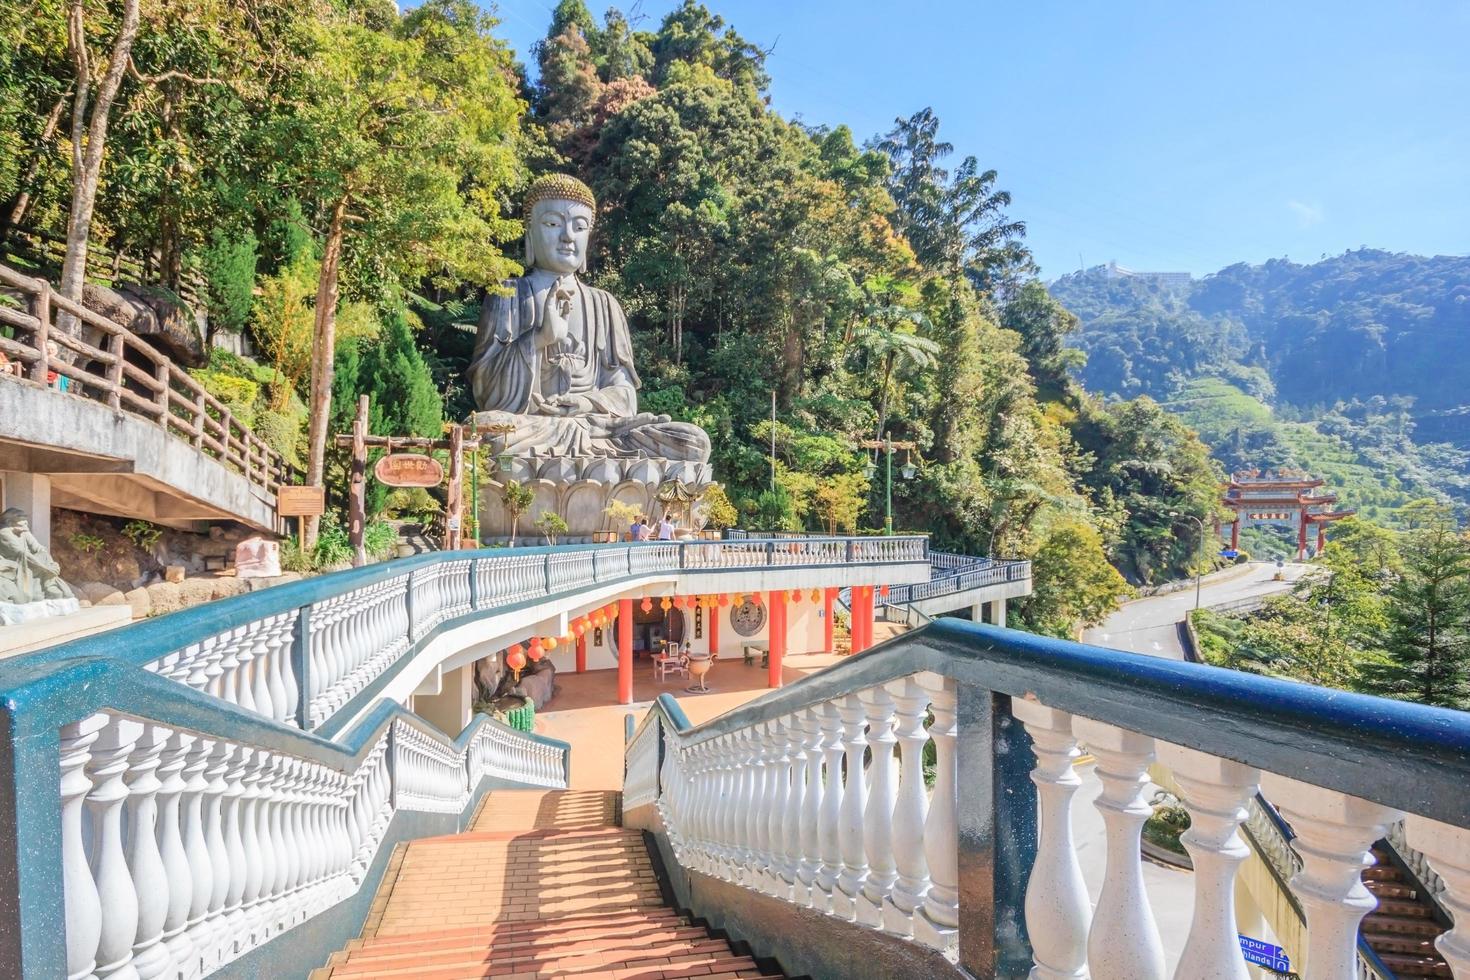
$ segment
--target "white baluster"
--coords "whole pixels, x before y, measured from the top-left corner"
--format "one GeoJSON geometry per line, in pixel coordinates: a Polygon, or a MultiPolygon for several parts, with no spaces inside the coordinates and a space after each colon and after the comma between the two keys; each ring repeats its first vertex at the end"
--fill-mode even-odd
{"type": "Polygon", "coordinates": [[[945,949],[958,943],[959,895],[956,741],[956,681],[933,673],[923,673],[916,678],[920,687],[930,695],[933,720],[928,732],[936,747],[936,779],[924,828],[924,849],[931,882],[920,913],[914,920],[914,938],[932,947],[945,949]]]}
{"type": "Polygon", "coordinates": [[[1409,845],[1424,854],[1445,885],[1445,891],[1439,898],[1454,919],[1454,927],[1436,939],[1436,946],[1458,979],[1470,978],[1470,830],[1435,821],[1428,818],[1411,815],[1406,820],[1406,834],[1409,845]]]}
{"type": "Polygon", "coordinates": [[[1163,980],[1165,973],[1162,945],[1143,883],[1140,852],[1141,828],[1152,812],[1146,796],[1148,766],[1153,758],[1153,739],[1089,719],[1075,718],[1072,729],[1095,756],[1102,792],[1095,804],[1103,818],[1106,830],[1107,852],[1105,873],[1088,941],[1088,960],[1093,980],[1163,980]]]}
{"type": "Polygon", "coordinates": [[[791,715],[780,719],[775,730],[778,755],[777,797],[771,809],[771,840],[776,870],[773,876],[773,894],[787,901],[794,901],[800,848],[800,824],[804,776],[801,737],[797,716],[791,715]]]}
{"type": "Polygon", "coordinates": [[[228,873],[226,899],[223,911],[223,950],[227,959],[240,948],[238,944],[244,927],[243,899],[249,874],[244,846],[241,812],[244,792],[243,778],[254,749],[240,746],[229,760],[224,775],[226,788],[222,796],[222,806],[224,841],[228,855],[228,873]]]}
{"type": "Polygon", "coordinates": [[[82,980],[93,977],[102,925],[102,915],[97,886],[90,867],[82,830],[84,801],[94,785],[85,768],[91,758],[90,748],[107,722],[106,715],[97,714],[79,722],[63,726],[60,733],[60,784],[62,833],[61,837],[68,980],[82,980]]]}
{"type": "Polygon", "coordinates": [[[1076,854],[1072,829],[1071,802],[1082,781],[1073,768],[1080,752],[1072,732],[1072,716],[1032,701],[1014,698],[1011,703],[1012,716],[1023,723],[1032,740],[1037,763],[1030,776],[1038,791],[1038,842],[1025,899],[1026,922],[1035,961],[1030,980],[1085,980],[1087,973],[1087,943],[1092,907],[1076,854]]]}
{"type": "Polygon", "coordinates": [[[820,843],[819,830],[824,788],[822,779],[823,757],[821,746],[822,734],[819,709],[810,708],[802,711],[799,718],[805,762],[804,787],[799,833],[800,837],[797,877],[796,900],[800,905],[815,905],[816,899],[814,888],[816,875],[820,865],[820,843]]]}
{"type": "Polygon", "coordinates": [[[785,815],[789,790],[789,756],[783,719],[776,719],[765,723],[765,751],[766,789],[763,812],[758,816],[762,823],[761,834],[764,856],[761,890],[767,894],[781,896],[785,889],[781,873],[785,852],[781,821],[785,815]]]}
{"type": "Polygon", "coordinates": [[[871,748],[869,791],[863,822],[863,843],[867,864],[867,872],[856,907],[856,920],[864,925],[881,928],[884,902],[897,877],[892,848],[893,813],[897,797],[894,752],[897,740],[893,733],[894,703],[885,688],[877,687],[860,692],[867,725],[867,740],[871,748]]]}
{"type": "Polygon", "coordinates": [[[745,872],[743,880],[749,887],[760,890],[766,863],[762,837],[766,826],[765,801],[766,785],[766,749],[763,731],[757,727],[744,731],[746,750],[744,765],[744,801],[741,809],[743,828],[745,872]]]}
{"type": "Polygon", "coordinates": [[[914,920],[929,888],[929,877],[923,842],[927,811],[927,795],[922,764],[923,748],[928,739],[924,724],[929,697],[912,678],[904,678],[886,686],[895,703],[895,732],[900,752],[900,778],[893,819],[893,850],[897,877],[884,904],[883,927],[885,931],[905,936],[913,935],[914,920]]]}
{"type": "Polygon", "coordinates": [[[133,967],[143,980],[163,975],[171,965],[168,950],[162,943],[165,922],[171,905],[169,876],[158,846],[159,815],[157,794],[162,785],[157,775],[162,753],[172,731],[150,724],[145,726],[128,761],[127,783],[129,795],[125,811],[127,818],[127,857],[138,905],[138,916],[133,945],[133,967]]]}
{"type": "Polygon", "coordinates": [[[1297,834],[1291,845],[1304,864],[1289,884],[1304,908],[1307,931],[1306,967],[1303,980],[1333,980],[1356,975],[1356,940],[1361,919],[1378,904],[1361,882],[1361,870],[1375,863],[1369,849],[1402,814],[1390,808],[1273,773],[1262,773],[1262,790],[1297,834]]]}
{"type": "Polygon", "coordinates": [[[251,652],[251,695],[257,712],[269,718],[279,718],[270,681],[273,665],[270,656],[270,648],[267,642],[268,635],[273,628],[273,618],[253,624],[247,636],[251,652]]]}
{"type": "Polygon", "coordinates": [[[195,899],[195,875],[190,866],[189,836],[193,831],[188,822],[188,789],[185,772],[189,764],[189,757],[198,740],[195,736],[175,731],[170,739],[162,757],[158,772],[160,778],[158,836],[159,848],[167,880],[168,901],[163,924],[162,941],[167,948],[169,959],[177,970],[186,975],[193,971],[194,949],[186,932],[191,907],[195,899]]]}
{"type": "Polygon", "coordinates": [[[134,941],[138,923],[138,898],[125,857],[122,829],[123,804],[129,794],[124,779],[128,769],[128,758],[144,729],[141,723],[128,718],[110,717],[93,748],[89,772],[94,785],[86,800],[90,808],[93,834],[92,865],[102,914],[96,973],[100,977],[134,980],[139,976],[132,962],[134,941]]]}
{"type": "Polygon", "coordinates": [[[832,911],[834,892],[842,864],[839,834],[844,789],[841,770],[843,754],[841,718],[834,702],[826,702],[818,707],[825,767],[824,790],[818,832],[821,863],[817,872],[813,906],[824,911],[832,911]]]}
{"type": "Polygon", "coordinates": [[[1159,760],[1171,769],[1190,814],[1192,826],[1180,837],[1194,866],[1195,898],[1191,927],[1175,976],[1213,980],[1250,980],[1239,943],[1234,907],[1234,885],[1238,867],[1251,853],[1237,830],[1247,816],[1246,806],[1255,794],[1260,774],[1256,769],[1184,747],[1160,742],[1155,745],[1159,760]]]}
{"type": "MultiPolygon", "coordinates": [[[[206,769],[203,774],[205,785],[202,796],[204,834],[211,871],[211,888],[206,909],[197,926],[190,929],[191,937],[202,952],[205,973],[218,966],[227,936],[227,928],[223,913],[228,894],[230,875],[230,862],[228,848],[225,842],[223,807],[224,796],[227,786],[224,777],[234,748],[223,742],[210,742],[206,769]]],[[[191,908],[191,922],[195,920],[194,909],[191,908]]]]}
{"type": "Polygon", "coordinates": [[[737,822],[742,816],[738,810],[740,804],[739,795],[740,771],[738,767],[739,741],[733,734],[721,738],[722,764],[723,770],[721,796],[722,800],[720,811],[720,847],[721,869],[717,874],[729,881],[737,881],[737,822]]]}
{"type": "Polygon", "coordinates": [[[864,705],[856,694],[843,697],[837,705],[843,732],[842,738],[846,776],[838,829],[838,841],[842,864],[832,894],[832,914],[847,919],[855,919],[858,899],[867,873],[863,820],[867,801],[863,757],[866,749],[864,705]]]}

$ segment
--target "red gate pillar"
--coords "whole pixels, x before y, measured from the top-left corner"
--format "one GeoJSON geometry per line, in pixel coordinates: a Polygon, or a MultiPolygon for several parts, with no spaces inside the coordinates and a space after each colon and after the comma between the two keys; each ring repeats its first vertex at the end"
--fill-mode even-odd
{"type": "Polygon", "coordinates": [[[712,603],[708,609],[708,627],[709,653],[711,657],[717,656],[719,649],[719,622],[720,608],[717,603],[712,603]]]}
{"type": "Polygon", "coordinates": [[[826,588],[824,592],[824,607],[823,611],[824,633],[824,652],[832,653],[834,649],[834,603],[838,590],[834,588],[826,588]]]}
{"type": "Polygon", "coordinates": [[[1231,525],[1231,544],[1230,546],[1232,551],[1239,551],[1240,521],[1238,515],[1231,525]]]}
{"type": "Polygon", "coordinates": [[[769,611],[769,627],[768,688],[780,688],[782,681],[782,669],[787,639],[787,596],[785,590],[773,590],[768,593],[769,611]]]}
{"type": "Polygon", "coordinates": [[[584,673],[586,670],[587,650],[586,635],[581,635],[576,638],[576,673],[584,673]]]}
{"type": "Polygon", "coordinates": [[[617,626],[618,648],[618,692],[620,704],[631,704],[633,699],[633,652],[632,647],[633,603],[632,599],[621,599],[618,603],[617,626]]]}
{"type": "Polygon", "coordinates": [[[856,586],[851,590],[853,634],[852,652],[856,654],[866,650],[872,642],[873,606],[873,589],[869,586],[856,586]]]}

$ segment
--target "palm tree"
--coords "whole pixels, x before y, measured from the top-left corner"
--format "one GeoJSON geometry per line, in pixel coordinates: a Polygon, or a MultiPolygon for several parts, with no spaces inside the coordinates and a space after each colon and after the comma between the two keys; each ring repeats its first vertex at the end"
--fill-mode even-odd
{"type": "Polygon", "coordinates": [[[875,359],[881,366],[880,399],[877,438],[881,439],[885,431],[891,386],[895,373],[907,370],[923,370],[936,364],[941,348],[935,342],[917,335],[916,328],[928,324],[922,314],[901,302],[914,290],[912,286],[881,275],[863,284],[870,297],[864,308],[864,318],[867,322],[855,331],[854,340],[867,353],[870,365],[875,359]]]}

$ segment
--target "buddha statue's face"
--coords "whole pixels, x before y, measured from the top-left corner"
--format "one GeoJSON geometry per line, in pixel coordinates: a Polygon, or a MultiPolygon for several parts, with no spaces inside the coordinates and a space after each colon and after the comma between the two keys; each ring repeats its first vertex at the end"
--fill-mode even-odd
{"type": "Polygon", "coordinates": [[[572,274],[585,268],[588,242],[593,223],[594,212],[583,203],[568,200],[548,199],[535,203],[527,230],[528,262],[530,266],[562,275],[572,274]]]}

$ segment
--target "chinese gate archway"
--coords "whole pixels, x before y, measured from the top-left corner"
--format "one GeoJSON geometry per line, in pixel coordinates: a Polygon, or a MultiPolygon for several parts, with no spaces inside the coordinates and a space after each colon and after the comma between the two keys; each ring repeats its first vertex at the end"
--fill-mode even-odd
{"type": "Polygon", "coordinates": [[[1230,549],[1238,551],[1241,526],[1270,525],[1293,527],[1297,532],[1297,561],[1307,558],[1309,529],[1316,527],[1315,549],[1318,554],[1326,547],[1326,524],[1355,514],[1352,510],[1341,511],[1333,509],[1338,496],[1320,491],[1325,482],[1300,471],[1264,471],[1237,471],[1224,487],[1223,506],[1232,511],[1230,549]]]}

